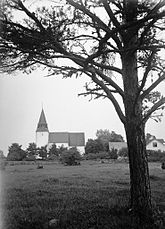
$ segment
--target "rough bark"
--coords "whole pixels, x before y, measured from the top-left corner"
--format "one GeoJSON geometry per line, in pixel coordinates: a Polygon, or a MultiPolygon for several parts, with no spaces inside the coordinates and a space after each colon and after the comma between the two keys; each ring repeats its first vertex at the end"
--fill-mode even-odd
{"type": "Polygon", "coordinates": [[[147,157],[146,150],[144,125],[142,121],[142,105],[140,100],[135,104],[136,97],[136,93],[135,93],[138,89],[137,75],[136,60],[136,55],[131,55],[131,54],[124,57],[123,63],[124,81],[124,87],[126,91],[124,101],[126,118],[126,122],[125,126],[128,148],[129,159],[130,173],[130,199],[131,207],[134,213],[139,216],[139,218],[142,222],[147,221],[152,214],[151,193],[149,175],[147,157]]]}
{"type": "MultiPolygon", "coordinates": [[[[128,147],[129,160],[130,172],[130,201],[132,212],[134,212],[136,216],[138,216],[141,223],[145,221],[151,220],[150,216],[152,217],[151,191],[150,186],[149,173],[147,159],[145,139],[145,131],[144,129],[145,125],[142,121],[142,101],[137,98],[139,86],[138,83],[137,60],[137,54],[136,50],[132,50],[122,54],[122,64],[124,88],[125,95],[124,100],[125,111],[126,121],[125,127],[128,147]]],[[[135,27],[127,30],[123,39],[124,47],[125,50],[128,50],[136,44],[138,35],[135,27]]],[[[136,1],[126,1],[127,13],[131,9],[131,13],[126,15],[126,20],[127,22],[136,20],[136,1]]]]}
{"type": "Polygon", "coordinates": [[[128,124],[127,123],[126,132],[129,151],[129,155],[130,177],[130,181],[131,207],[134,212],[138,215],[141,220],[147,220],[150,215],[151,217],[152,210],[151,197],[151,193],[148,167],[146,151],[145,142],[144,128],[143,125],[138,125],[138,118],[133,121],[128,124]]]}
{"type": "Polygon", "coordinates": [[[130,172],[130,202],[132,211],[138,216],[141,223],[146,222],[151,219],[152,214],[151,193],[149,175],[147,159],[145,139],[145,134],[144,125],[142,121],[142,102],[140,101],[134,102],[137,100],[136,96],[138,92],[137,68],[136,65],[136,53],[131,53],[124,55],[123,62],[123,71],[125,94],[124,103],[125,107],[126,121],[125,127],[128,147],[129,160],[130,172]]]}

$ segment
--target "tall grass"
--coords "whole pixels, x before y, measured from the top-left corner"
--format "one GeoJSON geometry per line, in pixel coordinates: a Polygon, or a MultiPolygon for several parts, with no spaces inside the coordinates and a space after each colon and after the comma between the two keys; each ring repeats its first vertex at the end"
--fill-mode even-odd
{"type": "MultiPolygon", "coordinates": [[[[129,194],[129,174],[128,165],[123,163],[100,164],[97,162],[91,162],[83,162],[81,166],[65,166],[57,164],[44,164],[44,169],[40,170],[36,170],[36,165],[20,165],[8,166],[2,175],[2,184],[3,194],[1,200],[3,225],[1,229],[44,229],[49,228],[49,221],[52,219],[58,219],[57,224],[55,228],[72,229],[85,229],[90,228],[111,229],[138,228],[138,225],[135,225],[128,210],[129,194]]],[[[164,175],[158,164],[152,164],[150,167],[151,179],[153,191],[153,198],[162,209],[165,210],[165,204],[164,200],[165,190],[160,188],[165,184],[164,175]]]]}

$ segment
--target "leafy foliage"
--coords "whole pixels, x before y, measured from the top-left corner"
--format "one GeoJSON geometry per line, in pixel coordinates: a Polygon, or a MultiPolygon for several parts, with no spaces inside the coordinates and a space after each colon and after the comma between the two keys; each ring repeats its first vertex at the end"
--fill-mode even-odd
{"type": "Polygon", "coordinates": [[[0,150],[0,160],[5,158],[4,154],[2,150],[0,150]]]}
{"type": "Polygon", "coordinates": [[[47,146],[40,146],[42,147],[38,148],[38,154],[42,159],[46,159],[47,157],[47,146]]]}
{"type": "Polygon", "coordinates": [[[65,150],[61,153],[60,158],[61,163],[65,165],[79,165],[80,163],[81,157],[79,151],[74,147],[72,148],[71,148],[67,150],[65,150]]]}
{"type": "Polygon", "coordinates": [[[97,153],[97,154],[101,152],[109,152],[109,142],[122,142],[124,141],[122,136],[119,134],[117,134],[113,131],[110,132],[110,131],[106,129],[105,130],[99,129],[101,130],[97,130],[96,135],[97,139],[93,140],[94,139],[88,139],[88,140],[85,147],[85,154],[93,154],[97,153]]]}
{"type": "Polygon", "coordinates": [[[25,157],[26,159],[26,152],[22,149],[22,145],[20,145],[17,143],[13,143],[9,148],[8,152],[9,150],[9,152],[7,156],[7,160],[16,161],[20,161],[24,159],[25,157]]]}
{"type": "Polygon", "coordinates": [[[98,160],[103,159],[109,159],[110,158],[109,153],[109,152],[100,151],[99,153],[92,153],[86,154],[82,157],[86,160],[97,160],[100,159],[98,160]]]}
{"type": "Polygon", "coordinates": [[[124,147],[120,149],[118,153],[118,156],[123,157],[128,157],[128,148],[126,147],[124,147]]]}
{"type": "Polygon", "coordinates": [[[104,147],[104,150],[107,151],[109,150],[109,142],[122,142],[124,141],[123,137],[119,134],[117,134],[113,131],[110,132],[110,131],[106,129],[105,130],[99,129],[101,130],[97,130],[96,135],[97,139],[100,140],[104,147]]]}
{"type": "Polygon", "coordinates": [[[88,139],[88,140],[85,147],[85,154],[95,154],[101,152],[99,151],[103,151],[104,147],[101,141],[98,139],[92,140],[94,139],[88,139]]]}
{"type": "Polygon", "coordinates": [[[165,152],[151,150],[147,150],[148,160],[150,162],[161,162],[165,161],[165,152]]]}
{"type": "Polygon", "coordinates": [[[27,154],[27,157],[34,157],[38,154],[37,150],[38,150],[36,143],[29,143],[29,144],[26,150],[27,154]]]}
{"type": "Polygon", "coordinates": [[[110,131],[106,129],[105,130],[99,129],[101,130],[97,130],[96,135],[96,137],[102,141],[103,142],[124,142],[124,141],[123,137],[119,134],[117,134],[113,131],[110,132],[110,131]]]}
{"type": "Polygon", "coordinates": [[[112,159],[117,159],[118,158],[117,149],[113,148],[109,151],[109,158],[112,159]]]}
{"type": "Polygon", "coordinates": [[[57,148],[56,144],[52,144],[52,145],[49,150],[49,157],[53,155],[55,156],[59,156],[60,150],[61,149],[57,148]]]}

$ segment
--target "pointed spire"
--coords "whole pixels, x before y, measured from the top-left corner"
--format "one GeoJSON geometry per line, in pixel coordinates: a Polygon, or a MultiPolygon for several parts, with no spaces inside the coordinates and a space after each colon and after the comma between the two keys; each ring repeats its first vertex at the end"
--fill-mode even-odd
{"type": "Polygon", "coordinates": [[[36,133],[37,132],[48,132],[48,128],[47,124],[46,119],[43,108],[42,109],[41,114],[39,120],[37,127],[36,133]]]}

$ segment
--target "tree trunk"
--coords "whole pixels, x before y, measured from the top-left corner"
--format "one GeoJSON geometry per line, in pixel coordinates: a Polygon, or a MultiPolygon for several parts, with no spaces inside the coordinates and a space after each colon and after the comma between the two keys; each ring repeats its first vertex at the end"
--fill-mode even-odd
{"type": "Polygon", "coordinates": [[[148,165],[147,161],[146,148],[145,142],[144,127],[143,125],[138,125],[138,121],[137,119],[127,124],[126,129],[127,140],[129,157],[130,175],[130,201],[132,210],[138,215],[141,220],[145,220],[146,221],[149,216],[151,216],[152,207],[151,200],[151,193],[149,177],[148,165]]]}
{"type": "Polygon", "coordinates": [[[144,222],[148,223],[148,219],[151,223],[152,214],[151,193],[149,175],[147,157],[146,151],[145,134],[145,125],[142,121],[142,102],[137,99],[138,91],[138,84],[136,52],[129,52],[123,56],[122,60],[123,68],[123,78],[125,95],[124,99],[126,122],[125,126],[128,148],[129,161],[130,173],[130,199],[131,207],[132,211],[137,217],[139,221],[139,225],[143,225],[144,222]]]}
{"type": "Polygon", "coordinates": [[[145,125],[142,121],[142,103],[136,99],[138,88],[137,74],[136,65],[134,61],[136,58],[129,55],[125,57],[123,69],[123,72],[125,72],[124,79],[124,87],[126,92],[124,100],[125,109],[126,121],[125,127],[128,147],[129,163],[130,171],[130,199],[131,207],[133,211],[139,219],[143,222],[148,220],[148,217],[152,215],[151,193],[149,175],[147,157],[146,151],[145,134],[145,125]]]}

